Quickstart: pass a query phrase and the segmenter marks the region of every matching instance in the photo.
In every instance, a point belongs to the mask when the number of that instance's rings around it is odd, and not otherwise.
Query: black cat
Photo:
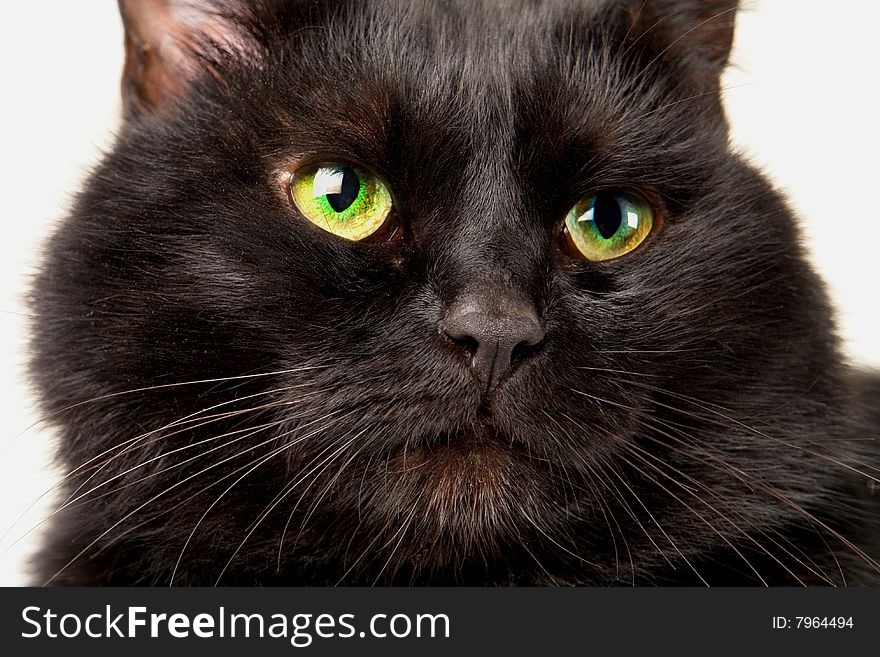
[[[65,495],[38,563],[39,584],[169,584],[868,584],[880,581],[877,497],[878,378],[844,368],[823,286],[804,261],[795,223],[782,198],[731,150],[718,87],[733,35],[736,0],[574,0],[550,2],[236,1],[122,0],[127,54],[124,76],[125,122],[115,146],[88,181],[71,215],[52,239],[34,291],[33,373],[46,411],[61,429],[60,457],[67,469]]]

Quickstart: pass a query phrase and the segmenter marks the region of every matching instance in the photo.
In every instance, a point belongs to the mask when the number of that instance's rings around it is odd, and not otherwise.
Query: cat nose
[[[471,353],[471,368],[487,393],[491,392],[511,369],[527,349],[540,343],[544,336],[544,331],[534,306],[530,303],[505,295],[468,295],[457,300],[449,309],[445,318],[441,323],[441,330],[455,343],[465,347]]]

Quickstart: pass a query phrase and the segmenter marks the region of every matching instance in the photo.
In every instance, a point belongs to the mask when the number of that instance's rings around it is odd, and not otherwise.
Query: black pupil
[[[608,239],[612,237],[619,229],[622,221],[622,214],[620,205],[614,195],[610,193],[603,192],[598,194],[595,199],[593,210],[593,220],[599,232],[603,238]]]
[[[348,208],[357,199],[360,188],[360,180],[352,168],[346,167],[335,170],[335,173],[342,173],[341,187],[339,193],[326,194],[327,201],[331,207],[336,212],[342,212]]]

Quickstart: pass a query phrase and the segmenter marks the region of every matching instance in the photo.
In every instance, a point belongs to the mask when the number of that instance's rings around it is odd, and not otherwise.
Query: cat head
[[[120,2],[126,28],[125,119],[117,143],[83,190],[75,210],[53,240],[36,291],[35,377],[63,429],[61,454],[72,471],[74,508],[83,510],[80,547],[108,555],[135,554],[146,540],[152,548],[139,562],[144,581],[209,581],[259,581],[275,573],[308,573],[313,581],[454,581],[476,572],[490,581],[602,582],[660,577],[667,568],[685,569],[718,546],[752,554],[739,565],[745,571],[771,548],[761,532],[774,521],[806,522],[797,509],[815,497],[820,460],[783,442],[798,442],[804,426],[824,424],[836,397],[836,345],[822,289],[802,259],[793,218],[771,187],[730,151],[719,83],[733,36],[735,1],[656,0],[547,2],[191,2]]]

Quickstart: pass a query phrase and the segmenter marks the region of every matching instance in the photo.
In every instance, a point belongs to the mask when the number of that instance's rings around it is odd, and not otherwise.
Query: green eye
[[[354,241],[364,240],[380,230],[391,213],[393,204],[389,190],[378,177],[358,167],[346,164],[331,163],[308,166],[294,173],[290,181],[291,196],[296,206],[308,220],[326,231],[343,238]]]
[[[566,236],[572,250],[578,255],[590,261],[603,261],[619,257],[638,247],[649,236],[654,224],[654,214],[650,204],[642,197],[630,192],[602,191],[594,195],[583,199],[570,210],[565,219]]]

